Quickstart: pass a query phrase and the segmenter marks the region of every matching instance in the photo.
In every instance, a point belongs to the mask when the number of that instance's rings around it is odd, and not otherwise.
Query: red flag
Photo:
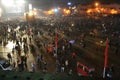
[[[106,42],[105,55],[104,64],[103,77],[104,78],[105,78],[106,66],[107,68],[108,60],[108,40],[107,38]]]
[[[106,43],[105,54],[104,67],[105,69],[107,67],[108,61],[108,40],[107,38]]]

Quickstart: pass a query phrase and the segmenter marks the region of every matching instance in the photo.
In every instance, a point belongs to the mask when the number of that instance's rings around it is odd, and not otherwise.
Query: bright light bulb
[[[4,6],[8,6],[8,7],[13,5],[14,4],[14,0],[1,0],[1,1]]]
[[[73,4],[70,2],[67,3],[69,6]]]
[[[58,12],[58,11],[57,7],[55,10],[54,8],[54,12]]]

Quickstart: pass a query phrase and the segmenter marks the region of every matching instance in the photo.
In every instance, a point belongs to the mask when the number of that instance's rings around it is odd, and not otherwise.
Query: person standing
[[[32,71],[33,72],[35,72],[35,63],[33,62],[31,63]]]
[[[9,62],[12,62],[12,57],[10,53],[8,53],[7,56],[9,60]]]

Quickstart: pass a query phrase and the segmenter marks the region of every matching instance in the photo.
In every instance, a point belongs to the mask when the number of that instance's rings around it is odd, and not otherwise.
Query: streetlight
[[[97,2],[95,2],[94,6],[95,4],[95,7],[98,7],[100,4]]]
[[[67,4],[69,8],[70,9],[72,5],[71,1],[70,3],[69,1]]]
[[[57,13],[58,11],[57,7],[56,9],[55,7],[54,12]]]
[[[70,2],[68,2],[67,5],[70,6],[73,4]]]

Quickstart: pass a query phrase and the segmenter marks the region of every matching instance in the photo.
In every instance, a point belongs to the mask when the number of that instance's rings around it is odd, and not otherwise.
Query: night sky
[[[29,2],[27,3],[32,3],[33,5],[33,7],[35,7],[43,9],[49,9],[53,7],[63,6],[67,6],[67,2],[69,2],[69,1],[73,3],[71,4],[83,4],[81,5],[91,4],[97,1],[98,2],[100,2],[102,4],[111,4],[116,3],[120,4],[120,0],[26,0]]]

